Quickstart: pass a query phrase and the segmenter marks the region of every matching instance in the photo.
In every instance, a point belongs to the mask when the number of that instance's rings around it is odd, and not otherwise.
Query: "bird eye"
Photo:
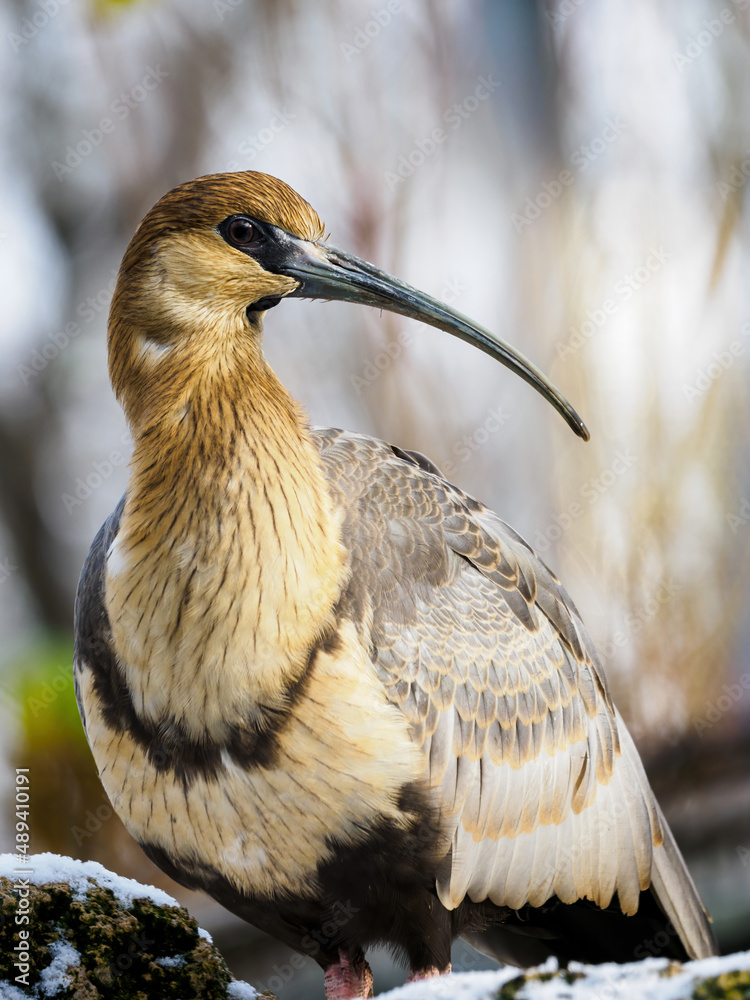
[[[227,229],[227,235],[233,244],[242,247],[247,246],[255,240],[257,235],[256,228],[247,218],[238,217],[231,221]]]

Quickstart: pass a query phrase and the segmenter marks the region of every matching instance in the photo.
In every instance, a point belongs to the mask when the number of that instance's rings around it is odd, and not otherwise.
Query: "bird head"
[[[357,302],[412,317],[475,345],[525,379],[559,411],[577,435],[587,441],[589,432],[574,409],[533,364],[501,340],[460,313],[368,263],[323,241],[324,227],[312,207],[284,182],[263,173],[247,171],[205,176],[178,186],[163,197],[143,219],[125,253],[112,303],[109,333],[110,369],[114,387],[132,417],[133,386],[137,384],[139,397],[182,390],[188,371],[226,369],[226,362],[244,357],[262,363],[261,340],[263,313],[288,296]]]

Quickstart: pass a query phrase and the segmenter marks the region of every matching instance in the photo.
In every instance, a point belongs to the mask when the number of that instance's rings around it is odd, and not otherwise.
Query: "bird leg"
[[[373,996],[373,979],[371,970],[362,950],[358,948],[352,950],[339,948],[339,961],[326,969],[324,975],[326,1000],[365,1000]]]
[[[452,970],[452,966],[450,961],[447,966],[441,970],[434,966],[423,969],[416,970],[412,969],[405,983],[409,983],[435,977],[449,974]]]

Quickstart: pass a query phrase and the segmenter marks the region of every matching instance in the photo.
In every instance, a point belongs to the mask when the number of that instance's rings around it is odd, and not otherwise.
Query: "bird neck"
[[[318,453],[302,413],[264,361],[260,350],[237,350],[237,345],[205,366],[194,367],[170,383],[181,391],[161,394],[134,426],[135,443],[129,488],[115,550],[108,564],[106,596],[115,642],[123,653],[136,707],[153,718],[176,717],[195,734],[222,729],[257,705],[278,703],[303,673],[309,648],[332,627],[333,609],[343,584],[344,558],[338,515],[327,488]]]

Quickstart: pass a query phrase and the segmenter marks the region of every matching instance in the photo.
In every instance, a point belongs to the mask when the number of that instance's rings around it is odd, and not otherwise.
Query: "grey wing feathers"
[[[641,891],[652,885],[661,905],[679,931],[687,951],[696,958],[713,953],[714,945],[703,907],[654,798],[635,747],[612,702],[595,649],[569,596],[529,546],[499,518],[411,457],[369,438],[335,431],[317,431],[328,480],[347,512],[343,536],[352,558],[351,610],[372,645],[375,664],[390,700],[399,706],[410,722],[412,738],[425,752],[426,779],[434,791],[453,843],[450,873],[437,880],[438,897],[453,910],[466,897],[518,909],[527,903],[538,907],[555,894],[564,904],[586,898],[605,908],[616,893],[624,914],[636,912]]]
[[[654,853],[654,863],[652,871],[652,888],[664,911],[677,931],[691,957],[700,958],[718,954],[717,944],[707,918],[707,913],[668,826],[657,803],[657,813],[661,817],[664,834],[663,844]]]

